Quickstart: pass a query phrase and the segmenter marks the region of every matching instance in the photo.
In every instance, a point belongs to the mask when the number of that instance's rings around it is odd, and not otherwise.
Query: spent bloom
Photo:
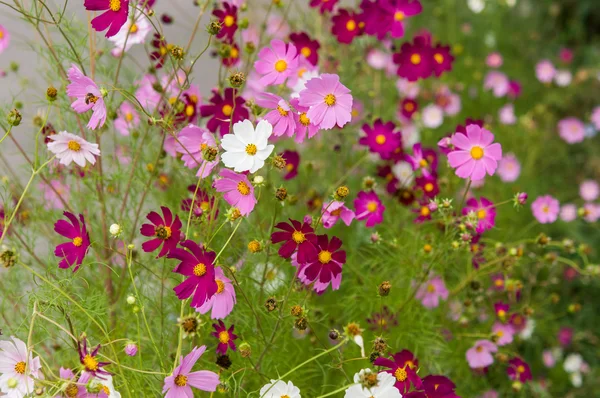
[[[163,394],[165,394],[165,398],[187,398],[193,396],[193,392],[191,387],[204,391],[211,392],[215,391],[220,382],[219,377],[215,372],[203,370],[191,372],[193,367],[206,350],[206,345],[199,347],[195,347],[189,354],[184,357],[182,356],[180,360],[180,365],[175,368],[172,374],[164,379]]]
[[[68,96],[77,98],[70,106],[78,113],[84,113],[92,109],[92,116],[89,121],[87,127],[93,130],[104,125],[107,117],[107,111],[102,92],[93,80],[83,74],[83,72],[73,63],[71,67],[68,71],[68,78],[70,82],[66,89]]]
[[[422,305],[427,308],[435,308],[439,305],[440,299],[445,300],[449,297],[449,293],[442,278],[439,276],[434,276],[428,281],[424,283],[419,287],[415,296],[419,300],[421,300]]]
[[[211,311],[211,319],[223,319],[231,313],[236,302],[236,296],[235,289],[229,278],[225,277],[222,267],[217,267],[215,270],[215,281],[217,285],[217,290],[214,295],[207,300],[204,304],[197,308],[198,313],[204,314]]]
[[[280,40],[272,40],[269,47],[265,47],[259,52],[257,60],[254,65],[255,70],[262,76],[259,81],[259,83],[266,86],[271,85],[278,85],[283,83],[290,75],[294,73],[298,67],[298,58],[296,46],[292,44],[287,44]]]
[[[245,174],[238,174],[228,169],[222,169],[219,174],[221,178],[214,181],[213,185],[217,192],[224,193],[224,199],[233,207],[238,209],[241,215],[245,216],[251,213],[257,202],[257,200],[254,195],[254,188]]]
[[[531,205],[533,214],[537,221],[543,224],[548,223],[552,223],[557,220],[560,209],[560,204],[558,200],[553,197],[549,195],[545,195],[537,198]]]
[[[233,351],[236,351],[236,346],[234,341],[239,337],[233,333],[234,325],[232,325],[227,329],[223,321],[219,320],[217,324],[212,325],[215,331],[210,334],[218,339],[218,345],[216,350],[217,354],[221,354],[222,355],[226,354],[228,347]]]
[[[476,369],[484,368],[491,365],[494,361],[493,353],[497,352],[498,350],[497,346],[489,340],[478,340],[466,353],[466,358],[468,363],[471,368]]]
[[[349,89],[340,82],[338,74],[323,74],[318,77],[310,79],[305,85],[306,89],[300,92],[299,103],[302,106],[310,107],[306,115],[313,124],[318,126],[322,129],[328,130],[335,126],[342,127],[351,120],[353,99]]]
[[[260,396],[266,398],[278,398],[282,397],[295,398],[301,398],[300,392],[299,388],[295,386],[291,381],[285,382],[281,380],[275,380],[271,379],[270,383],[268,383],[261,388],[260,392]]]
[[[122,26],[127,22],[129,11],[129,0],[85,0],[84,3],[85,10],[94,11],[106,11],[91,21],[91,25],[96,31],[101,32],[108,29],[105,36],[109,38],[116,35],[120,31]]]
[[[59,268],[66,269],[74,265],[73,272],[77,271],[82,263],[85,256],[90,245],[90,241],[83,215],[79,213],[79,219],[72,213],[66,211],[62,214],[70,221],[62,220],[58,220],[54,226],[54,230],[60,235],[69,239],[70,241],[57,245],[54,251],[55,256],[62,258],[59,264]]]
[[[41,365],[39,356],[34,358],[23,341],[15,337],[11,336],[12,341],[4,340],[0,340],[0,392],[9,396],[7,397],[23,397],[34,391],[34,378],[41,378]]]
[[[251,121],[247,119],[233,125],[233,134],[228,134],[223,137],[221,145],[225,151],[222,155],[222,160],[225,166],[233,169],[237,172],[249,171],[250,173],[254,173],[264,166],[265,161],[270,155],[274,149],[274,145],[269,145],[268,140],[273,132],[273,127],[267,120],[261,120],[257,125],[255,129]]]
[[[153,238],[142,244],[142,249],[146,252],[152,252],[162,245],[163,246],[156,258],[163,257],[176,247],[180,239],[182,223],[176,214],[174,219],[170,209],[164,206],[161,206],[163,217],[154,211],[152,211],[147,215],[147,219],[153,224],[143,224],[140,229],[141,235]]]
[[[375,192],[368,192],[361,191],[358,194],[354,202],[356,220],[366,220],[366,227],[372,227],[383,222],[383,215],[385,208],[378,196]]]
[[[573,117],[569,117],[561,120],[558,123],[558,129],[560,137],[565,141],[570,144],[578,143],[583,141],[585,137],[585,124],[578,119]]]
[[[456,168],[456,175],[462,178],[470,178],[475,181],[483,179],[486,174],[493,175],[498,167],[498,162],[502,157],[502,149],[500,143],[493,143],[494,135],[489,131],[474,124],[471,124],[466,127],[466,135],[459,132],[455,133],[452,137],[452,144],[457,148],[447,155],[451,167]]]
[[[57,134],[49,136],[50,141],[47,145],[49,150],[56,155],[56,158],[59,159],[60,163],[67,166],[74,162],[81,167],[85,167],[87,161],[93,165],[97,162],[95,156],[100,156],[99,144],[91,143],[78,136],[64,131],[62,131]]]

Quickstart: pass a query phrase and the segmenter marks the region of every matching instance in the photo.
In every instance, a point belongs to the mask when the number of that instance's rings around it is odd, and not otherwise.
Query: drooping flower
[[[341,43],[348,44],[352,42],[356,36],[360,36],[363,32],[362,22],[359,15],[352,11],[345,9],[339,9],[336,15],[332,16],[332,25],[331,32],[337,39]]]
[[[536,64],[535,69],[536,76],[539,81],[543,83],[550,83],[553,79],[556,73],[556,70],[552,62],[546,59],[541,61]]]
[[[249,171],[250,173],[254,173],[264,166],[265,160],[270,156],[275,146],[268,144],[268,140],[273,132],[273,127],[267,120],[261,120],[257,125],[255,129],[251,121],[247,119],[233,125],[233,134],[227,134],[222,138],[221,145],[225,151],[222,155],[222,160],[225,166],[233,169],[237,172]]]
[[[488,340],[479,340],[475,342],[473,347],[466,351],[466,358],[469,365],[472,369],[480,369],[489,366],[494,362],[494,358],[492,354],[498,351],[497,345]]]
[[[593,201],[597,199],[600,195],[600,186],[596,181],[592,180],[585,180],[580,184],[579,189],[579,193],[582,199],[586,201]]]
[[[507,153],[502,157],[498,163],[498,167],[497,171],[498,175],[503,182],[512,182],[516,180],[519,176],[521,171],[521,164],[513,153]]]
[[[418,360],[413,353],[406,349],[392,355],[393,360],[383,357],[379,357],[374,361],[374,365],[388,367],[383,371],[395,377],[395,386],[403,395],[410,389],[411,385],[418,389],[421,389],[422,381],[416,372],[418,368]]]
[[[113,42],[115,47],[112,51],[112,55],[118,57],[124,52],[127,52],[135,44],[143,44],[148,34],[152,30],[152,26],[146,16],[142,14],[134,15],[134,19],[128,18],[117,34],[109,38],[109,41]]]
[[[338,290],[340,286],[342,277],[342,268],[346,261],[346,252],[341,249],[342,241],[335,236],[329,239],[327,235],[319,235],[315,246],[316,250],[307,260],[306,263],[300,263],[301,268],[298,275],[299,279],[308,285],[314,282],[314,290],[319,294],[323,293],[331,283],[332,290]]]
[[[471,212],[475,213],[477,220],[477,224],[476,233],[480,234],[488,230],[492,229],[495,225],[496,210],[493,203],[485,197],[482,197],[478,200],[472,197],[467,201],[465,206],[462,211],[463,215],[467,215]]]
[[[262,387],[259,393],[261,397],[268,398],[278,398],[282,397],[293,398],[301,398],[300,391],[298,387],[294,386],[291,381],[285,382],[281,380],[275,380],[271,379],[270,383],[268,383]]]
[[[520,358],[516,357],[509,360],[508,364],[507,373],[511,380],[517,380],[523,383],[532,380],[532,376],[531,371],[529,365]]]
[[[470,178],[475,181],[483,179],[486,174],[493,175],[498,165],[497,161],[501,159],[502,155],[502,149],[500,143],[493,143],[494,135],[489,131],[474,124],[466,126],[466,135],[458,132],[452,136],[452,144],[457,148],[447,155],[451,167],[456,168],[456,175],[462,178]]]
[[[11,335],[11,341],[0,340],[0,392],[7,395],[8,398],[15,397],[23,397],[31,393],[35,390],[34,381],[42,376],[40,358],[34,357],[23,341]]]
[[[164,217],[153,211],[147,214],[147,219],[153,224],[143,224],[140,229],[141,235],[148,237],[152,237],[152,239],[142,244],[142,249],[146,252],[152,252],[162,245],[163,246],[156,258],[163,257],[176,248],[177,244],[180,240],[182,223],[177,214],[174,219],[170,209],[164,206],[160,206]]]
[[[300,161],[300,157],[299,152],[295,151],[285,150],[280,156],[287,162],[285,167],[286,173],[284,176],[284,180],[289,180],[295,178],[298,174],[298,168]]]
[[[78,341],[78,346],[79,358],[80,362],[83,367],[83,372],[88,374],[92,377],[97,377],[101,379],[112,374],[102,368],[105,366],[110,365],[110,362],[99,362],[97,358],[98,353],[101,347],[101,344],[98,344],[95,348],[90,351],[87,345],[87,338],[83,337],[82,341]]]
[[[77,98],[70,106],[79,114],[92,110],[92,116],[89,121],[87,127],[93,130],[103,126],[106,120],[107,114],[107,110],[102,93],[94,81],[88,77],[84,75],[82,71],[73,63],[71,67],[67,72],[70,83],[67,87],[66,90],[68,96]],[[85,0],[88,1],[106,2],[109,0]]]
[[[426,38],[422,36],[414,37],[413,43],[405,42],[401,47],[399,52],[394,54],[393,58],[393,62],[398,65],[397,75],[411,82],[427,78],[432,75],[434,62],[432,55],[431,48]]]
[[[355,374],[353,379],[356,384],[353,385],[345,390],[344,398],[402,398],[402,396],[398,389],[394,388],[395,379],[391,374],[384,372],[376,373],[367,368]]]
[[[269,47],[263,48],[258,54],[258,59],[254,64],[255,70],[262,76],[258,82],[266,86],[282,84],[291,74],[295,73],[298,66],[298,57],[296,47],[292,44],[287,44],[280,40],[272,40]]]
[[[134,129],[139,126],[140,122],[140,118],[139,114],[133,105],[129,101],[124,101],[119,108],[117,112],[118,117],[115,119],[114,124],[115,129],[123,136],[129,136],[130,132]]]
[[[213,90],[213,95],[210,99],[210,105],[201,105],[200,112],[201,117],[206,117],[211,116],[206,125],[207,128],[213,133],[219,131],[222,137],[230,132],[230,123],[236,123],[246,119],[250,116],[248,110],[244,105],[246,102],[244,98],[236,94],[234,88],[226,88],[222,96],[218,90]]]
[[[96,31],[101,32],[108,29],[105,35],[108,38],[116,35],[127,21],[129,12],[129,0],[84,0],[84,7],[90,11],[106,11],[91,21],[91,25]]]
[[[65,220],[59,220],[55,223],[54,228],[55,232],[71,240],[70,241],[57,245],[54,251],[55,256],[63,259],[59,263],[59,268],[67,269],[74,265],[73,272],[77,271],[82,263],[85,256],[90,245],[90,241],[89,236],[83,215],[79,213],[79,219],[72,213],[66,211],[62,214],[69,219],[69,223]]]
[[[256,104],[263,108],[272,109],[264,115],[264,119],[272,125],[273,135],[278,136],[286,135],[291,138],[296,131],[296,118],[294,113],[291,109],[289,103],[279,96],[268,92],[264,92],[257,95]]]
[[[180,300],[184,300],[193,295],[190,305],[196,308],[205,304],[218,290],[218,285],[215,279],[215,268],[214,261],[216,257],[216,253],[205,249],[205,248],[190,240],[186,240],[180,244],[187,250],[176,247],[169,251],[167,258],[180,260],[180,262],[173,271],[186,277],[185,281],[178,285],[173,289]]]
[[[271,242],[274,244],[285,242],[279,249],[278,254],[284,258],[290,258],[295,251],[298,251],[297,260],[300,264],[304,264],[318,253],[316,248],[317,242],[317,238],[312,227],[306,222],[300,223],[299,221],[290,219],[290,223],[281,222],[275,225],[275,228],[281,230],[273,232],[271,236]]]
[[[238,209],[240,214],[244,216],[250,214],[256,205],[257,201],[254,195],[254,187],[249,181],[246,175],[242,174],[238,174],[228,169],[222,169],[218,175],[223,178],[214,181],[213,186],[218,192],[224,193],[224,199],[233,207]]]
[[[355,217],[355,213],[351,210],[345,206],[344,202],[337,201],[333,201],[328,203],[323,203],[321,221],[324,228],[328,229],[333,227],[340,218],[348,227],[352,221]]]
[[[46,145],[50,151],[55,154],[60,163],[67,166],[74,162],[81,167],[85,167],[86,161],[94,165],[96,161],[95,156],[100,156],[99,144],[91,143],[80,137],[62,130],[61,132],[49,136],[50,142]]]
[[[545,195],[537,198],[531,205],[533,214],[537,221],[543,224],[556,222],[560,209],[560,204],[558,200],[553,197],[549,195]]]
[[[201,370],[202,371],[190,372],[193,367],[206,350],[206,345],[193,348],[191,352],[185,357],[181,356],[180,363],[174,370],[172,374],[164,379],[163,394],[165,394],[165,398],[181,398],[192,397],[194,394],[191,387],[197,388],[202,391],[212,392],[216,391],[217,386],[220,384],[219,375],[211,371]]]
[[[7,48],[10,42],[10,34],[6,29],[4,26],[0,25],[0,54]]]
[[[578,119],[573,117],[569,117],[561,120],[558,123],[558,129],[560,137],[565,141],[570,144],[578,143],[583,141],[585,137],[585,124]]]
[[[361,137],[359,140],[359,144],[369,147],[370,152],[377,153],[381,156],[382,159],[389,159],[395,150],[401,147],[401,134],[394,131],[396,127],[392,121],[385,123],[380,119],[376,119],[372,127],[367,124],[363,125],[362,129],[366,136]]]
[[[236,346],[234,341],[239,337],[233,333],[234,329],[234,325],[232,325],[227,329],[225,325],[222,320],[219,320],[217,324],[212,325],[215,331],[210,334],[217,338],[219,343],[216,349],[217,354],[221,354],[222,355],[226,354],[228,348],[232,350],[232,351],[236,351]]]
[[[215,281],[217,285],[217,290],[215,294],[207,300],[204,304],[197,308],[197,311],[202,314],[205,314],[211,310],[211,319],[223,319],[231,313],[236,302],[236,296],[235,289],[229,278],[225,277],[224,273],[221,267],[215,267]]]
[[[421,300],[422,305],[427,308],[435,308],[439,306],[440,299],[447,300],[449,293],[442,278],[439,276],[434,276],[419,287],[415,296],[419,300]]]
[[[372,227],[383,222],[383,215],[385,208],[378,196],[375,192],[368,192],[360,191],[354,201],[355,213],[356,220],[366,220],[366,227]]]
[[[228,42],[232,42],[238,27],[237,20],[238,16],[237,14],[238,8],[234,5],[227,2],[221,2],[220,5],[224,8],[215,8],[212,13],[221,23],[221,29],[216,36],[218,39],[222,39]]]
[[[297,33],[291,33],[289,37],[293,44],[295,45],[298,52],[308,63],[314,66],[318,65],[318,51],[320,46],[319,41],[311,39],[306,32],[301,32]]]
[[[175,148],[177,152],[182,154],[181,158],[185,166],[189,168],[198,170],[196,176],[201,178],[205,178],[209,176],[214,168],[220,160],[218,153],[211,161],[207,160],[204,151],[210,148],[217,150],[217,144],[213,134],[195,125],[190,124],[179,132],[176,139]]]
[[[351,120],[353,99],[349,89],[340,82],[338,74],[323,74],[318,77],[313,78],[306,82],[306,89],[300,92],[299,104],[310,108],[306,115],[313,124],[323,129],[327,130],[332,128],[336,125],[341,128]]]

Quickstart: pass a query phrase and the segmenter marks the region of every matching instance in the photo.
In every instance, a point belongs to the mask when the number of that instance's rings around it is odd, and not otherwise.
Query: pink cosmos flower
[[[172,374],[164,379],[163,394],[165,394],[165,398],[188,398],[194,395],[191,386],[202,391],[213,392],[215,391],[220,382],[219,377],[216,373],[206,370],[191,372],[192,368],[207,349],[205,345],[203,346],[194,348],[189,354],[184,357],[182,356],[180,360],[180,365],[175,368]]]
[[[594,203],[585,203],[583,206],[583,216],[584,220],[590,223],[594,223],[600,219],[600,207],[598,204]]]
[[[177,137],[175,144],[175,150],[182,155],[181,159],[183,160],[185,166],[191,169],[198,169],[196,176],[200,178],[205,178],[210,175],[215,166],[219,163],[220,159],[218,154],[212,162],[205,159],[203,151],[208,148],[212,148],[217,149],[217,144],[213,134],[197,126],[191,124],[181,130]]]
[[[580,185],[579,189],[579,193],[582,199],[586,201],[593,201],[597,199],[600,195],[600,186],[596,181],[592,180],[584,180]]]
[[[296,109],[297,113],[294,113],[295,123],[296,123],[295,138],[295,143],[302,143],[307,138],[309,139],[315,136],[319,131],[319,127],[312,123],[311,119],[307,115],[310,108],[309,107],[301,106],[297,98],[293,98],[290,102],[292,106]]]
[[[491,71],[487,73],[484,79],[484,89],[488,90],[492,90],[494,96],[498,98],[506,96],[509,90],[509,80],[507,76],[503,73],[498,71]]]
[[[161,100],[161,93],[155,90],[154,86],[158,83],[160,85],[155,76],[150,74],[145,74],[140,80],[135,83],[138,87],[135,93],[135,97],[146,110],[150,112],[154,112],[158,105]]]
[[[561,206],[559,216],[562,221],[567,222],[571,222],[577,219],[578,214],[578,210],[576,205],[569,203],[568,203]]]
[[[501,67],[503,63],[503,59],[500,53],[496,52],[491,52],[486,58],[486,65],[489,67],[493,68],[497,68]]]
[[[218,320],[218,324],[213,324],[212,327],[216,330],[210,334],[217,338],[219,343],[216,350],[217,354],[221,354],[222,355],[226,354],[228,348],[232,350],[232,351],[236,351],[236,345],[234,341],[239,337],[233,333],[234,325],[231,325],[228,330],[222,320]]]
[[[108,29],[105,36],[108,38],[116,35],[127,21],[129,12],[129,0],[85,0],[84,3],[85,10],[94,11],[106,11],[91,21],[91,25],[96,31],[100,32]]]
[[[263,48],[258,55],[258,59],[254,64],[255,70],[262,76],[258,82],[264,85],[275,85],[282,84],[291,74],[295,73],[298,66],[298,57],[296,47],[292,44],[287,44],[280,40],[272,40],[269,47]]]
[[[211,297],[201,306],[197,308],[197,312],[205,314],[211,310],[211,319],[223,319],[231,313],[236,302],[236,296],[235,289],[229,278],[225,277],[222,267],[215,267],[215,279],[217,286],[217,292]]]
[[[289,137],[293,136],[296,130],[296,120],[294,112],[291,109],[289,103],[277,95],[268,92],[264,92],[257,95],[256,104],[267,109],[271,109],[264,117],[273,127],[273,135],[276,136],[286,135]]]
[[[590,119],[596,130],[600,130],[600,106],[598,106],[593,109]]]
[[[86,372],[82,372],[78,380],[71,369],[61,367],[59,370],[59,374],[60,378],[64,380],[68,380],[69,382],[65,387],[65,396],[66,398],[70,393],[71,397],[83,398],[81,397],[87,397],[88,394],[85,387],[86,383],[91,380],[91,375],[87,374]],[[56,396],[55,398],[63,397],[62,393],[61,395]]]
[[[519,358],[514,358],[508,361],[509,365],[507,369],[507,374],[511,380],[517,380],[523,383],[532,380],[532,376],[530,368],[528,364]]]
[[[495,322],[492,328],[492,333],[496,335],[498,339],[495,343],[499,346],[503,346],[512,343],[515,332],[513,326],[509,324],[505,324],[501,322]]]
[[[332,290],[338,290],[341,284],[342,274],[342,268],[346,261],[346,252],[341,249],[342,245],[342,241],[335,236],[329,239],[327,235],[317,235],[316,251],[311,254],[305,263],[299,265],[300,267],[298,277],[305,285],[309,285],[314,282],[313,288],[318,294],[322,294],[331,283]]]
[[[360,191],[354,201],[356,220],[366,220],[366,227],[372,227],[383,222],[383,215],[385,208],[378,196],[375,192],[368,192]]]
[[[138,126],[140,122],[140,118],[139,114],[131,102],[126,101],[122,103],[117,112],[118,117],[114,122],[115,129],[124,136],[129,136],[130,132]]]
[[[10,42],[10,34],[6,29],[4,26],[0,25],[0,54],[7,48]]]
[[[555,222],[558,217],[560,206],[559,201],[553,197],[549,195],[545,195],[537,198],[531,205],[533,214],[537,221],[543,224],[547,223],[551,223]]]
[[[558,340],[562,347],[568,347],[571,343],[573,338],[574,332],[573,328],[567,327],[561,327],[559,331],[557,336]]]
[[[363,125],[362,129],[366,136],[361,137],[359,140],[359,144],[369,147],[370,152],[377,153],[381,156],[382,159],[389,159],[394,151],[401,147],[401,134],[394,131],[396,127],[393,122],[383,123],[381,119],[377,119],[374,123],[372,127],[367,124]]]
[[[424,283],[419,287],[415,296],[419,300],[420,300],[423,306],[430,309],[435,308],[439,306],[440,299],[445,300],[449,297],[449,293],[442,278],[439,276],[434,276],[428,281]]]
[[[473,347],[466,351],[466,358],[469,365],[472,369],[480,369],[489,366],[494,362],[494,358],[492,354],[498,351],[497,345],[488,340],[479,340],[475,342]]]
[[[71,67],[68,71],[68,77],[71,83],[67,87],[66,91],[68,96],[77,98],[70,106],[78,113],[85,113],[91,109],[93,113],[88,123],[87,127],[93,130],[103,126],[106,120],[107,114],[106,106],[101,91],[93,80],[83,74],[79,68],[73,63]]]
[[[543,83],[550,83],[553,79],[556,73],[556,70],[553,64],[548,60],[542,60],[535,66],[535,70],[536,76],[539,81]]]
[[[585,124],[578,119],[573,117],[569,117],[561,120],[558,123],[558,128],[560,137],[568,143],[571,144],[578,143],[583,141],[585,137]]]
[[[369,66],[370,66],[374,69],[379,70],[385,70],[389,67],[392,62],[392,55],[389,53],[378,48],[373,48],[368,51],[366,56],[366,60]]]
[[[503,182],[512,182],[516,180],[519,176],[521,171],[521,167],[520,163],[516,157],[513,153],[507,153],[500,160],[498,164],[498,175]]]
[[[334,226],[340,218],[348,227],[351,223],[355,217],[355,213],[351,210],[345,206],[344,202],[333,201],[328,203],[324,203],[322,209],[322,216],[321,220],[323,224],[324,228],[328,229]]]
[[[452,138],[452,143],[457,149],[448,154],[448,159],[451,167],[456,168],[456,175],[462,178],[470,178],[476,181],[483,179],[486,174],[493,175],[498,165],[497,161],[502,158],[502,149],[500,143],[492,143],[494,139],[494,135],[489,131],[474,124],[466,126],[466,135],[462,133],[455,133]]]
[[[39,184],[39,186],[42,191],[46,209],[63,209],[64,207],[63,203],[60,199],[61,196],[67,203],[69,201],[70,193],[70,187],[58,179],[51,179],[50,182],[50,186],[45,182]]]
[[[500,108],[498,115],[499,115],[499,119],[502,124],[508,125],[512,125],[516,123],[516,117],[514,113],[514,105],[512,104],[508,104]]]
[[[62,214],[67,217],[70,222],[63,220],[58,220],[54,226],[54,230],[60,235],[70,239],[70,241],[57,245],[54,251],[55,256],[62,258],[59,264],[59,268],[66,269],[75,264],[73,272],[77,271],[82,263],[85,256],[90,245],[90,241],[83,215],[79,213],[79,219],[72,213],[65,211]]]
[[[135,343],[131,342],[130,342],[126,344],[124,348],[124,352],[127,353],[125,354],[132,357],[137,355],[138,351],[138,347]]]
[[[543,351],[542,356],[542,361],[544,365],[548,368],[550,368],[554,367],[556,363],[556,359],[554,355],[553,350],[549,349],[547,349]]]
[[[176,214],[174,219],[170,209],[164,206],[160,206],[164,217],[153,211],[148,214],[147,219],[153,224],[143,224],[140,229],[141,235],[153,238],[142,244],[142,249],[146,252],[152,252],[162,245],[164,245],[156,258],[163,257],[176,248],[177,244],[180,241],[182,222]]]
[[[257,201],[254,195],[254,188],[247,178],[245,174],[238,174],[231,170],[223,168],[218,175],[223,178],[217,180],[213,183],[213,187],[219,192],[224,193],[224,198],[229,205],[238,209],[241,215],[246,215],[250,214],[256,205]]]
[[[353,99],[349,89],[340,83],[339,76],[335,74],[323,74],[319,77],[313,78],[306,82],[306,89],[300,92],[299,103],[302,106],[310,107],[307,116],[310,120],[312,124],[316,125],[323,129],[327,130],[332,128],[336,125],[341,128],[351,120]]]
[[[491,229],[495,226],[496,210],[493,203],[483,196],[479,200],[471,198],[467,201],[465,206],[462,211],[463,215],[466,215],[470,212],[474,212],[478,221],[476,231],[479,234]]]

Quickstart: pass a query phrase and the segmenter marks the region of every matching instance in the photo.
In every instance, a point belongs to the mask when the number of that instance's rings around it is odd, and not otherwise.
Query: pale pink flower
[[[486,58],[486,65],[489,67],[493,68],[497,68],[501,67],[503,63],[503,59],[500,53],[496,52],[491,52]]]
[[[10,34],[6,29],[4,26],[0,25],[0,54],[7,48],[10,42]]]
[[[300,93],[299,104],[310,108],[307,115],[311,122],[323,129],[328,130],[335,126],[342,127],[351,120],[353,99],[349,89],[340,82],[338,74],[322,74],[320,77],[309,80],[306,84],[306,89]]]
[[[435,308],[439,306],[440,299],[445,300],[449,297],[449,293],[442,278],[438,276],[434,276],[428,281],[424,283],[419,287],[415,296],[419,300],[420,300],[423,306],[427,308]]]
[[[217,151],[217,144],[213,134],[206,130],[197,126],[191,124],[181,130],[175,141],[175,151],[182,154],[182,159],[186,167],[198,170],[196,176],[200,178],[205,178],[210,175],[215,166],[218,164],[220,159],[218,153],[212,162],[205,159],[203,151],[208,148],[213,148]]]
[[[321,220],[323,224],[324,228],[328,229],[334,226],[336,222],[340,219],[348,226],[350,225],[352,221],[355,217],[355,213],[344,205],[344,202],[334,201],[328,203],[324,203],[322,209],[322,216]]]
[[[553,79],[556,73],[556,70],[554,66],[551,61],[547,60],[542,60],[536,65],[535,70],[536,76],[539,81],[543,83],[550,83]]]
[[[516,180],[519,176],[521,171],[521,164],[513,153],[506,153],[499,162],[497,172],[500,178],[504,182],[512,182]]]
[[[165,398],[189,398],[194,396],[191,386],[202,391],[214,392],[220,382],[219,375],[211,371],[201,370],[202,371],[191,372],[192,368],[205,351],[207,346],[195,347],[189,354],[184,357],[182,356],[180,360],[180,365],[175,368],[172,374],[164,379],[163,394],[165,394]]]
[[[502,124],[509,125],[514,125],[516,122],[516,117],[514,113],[514,105],[512,104],[506,104],[506,105],[499,109],[499,119]]]
[[[498,351],[497,345],[488,340],[478,340],[473,347],[466,351],[466,357],[467,361],[470,367],[474,369],[480,369],[489,366],[494,363],[494,358],[492,354]]]
[[[132,130],[138,126],[140,122],[140,118],[139,114],[135,108],[134,105],[127,101],[122,103],[117,112],[118,117],[114,122],[115,129],[124,136],[128,136]]]
[[[532,204],[532,210],[533,214],[537,221],[543,224],[548,223],[552,223],[557,220],[560,209],[560,204],[558,200],[553,197],[549,195],[545,195],[537,198]]]
[[[494,135],[486,129],[482,128],[475,124],[471,124],[466,127],[466,135],[458,132],[452,136],[452,143],[456,149],[448,154],[448,159],[451,167],[456,168],[456,175],[462,178],[470,178],[475,181],[483,179],[488,174],[493,176],[498,166],[498,162],[502,157],[502,149],[500,143],[493,143]]]
[[[62,209],[65,207],[60,199],[61,196],[68,203],[70,196],[70,188],[68,185],[57,179],[51,179],[50,182],[50,186],[44,182],[39,185],[43,193],[44,202],[47,209]]]
[[[600,186],[596,181],[592,180],[585,180],[580,184],[579,191],[581,198],[585,201],[593,201],[597,199],[600,195]]]
[[[585,124],[578,119],[574,117],[570,117],[560,120],[558,123],[558,129],[560,137],[568,143],[571,144],[578,143],[583,141],[585,137]]]
[[[561,206],[559,216],[561,220],[567,222],[571,222],[575,220],[577,218],[578,214],[577,206],[573,204],[569,203]]]
[[[100,156],[99,144],[91,143],[80,137],[65,131],[62,131],[57,134],[51,135],[49,137],[52,142],[48,142],[47,146],[50,151],[55,154],[60,163],[64,165],[69,165],[74,162],[81,167],[85,167],[86,161],[94,165],[96,161],[95,156]]]
[[[514,327],[510,324],[505,324],[501,322],[495,322],[492,328],[492,333],[496,335],[498,339],[496,343],[499,346],[503,346],[512,343],[515,332]]]
[[[493,95],[498,98],[503,97],[509,92],[510,82],[508,78],[504,73],[497,71],[491,71],[487,73],[484,79],[484,89],[493,91]]]
[[[68,71],[68,76],[70,83],[67,87],[67,96],[78,98],[70,106],[78,113],[84,113],[92,109],[92,116],[89,121],[87,127],[93,130],[104,125],[107,115],[106,106],[101,91],[93,80],[83,74],[79,68],[74,63]]]

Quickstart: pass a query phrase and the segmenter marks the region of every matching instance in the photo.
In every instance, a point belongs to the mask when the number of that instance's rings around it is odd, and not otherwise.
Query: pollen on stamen
[[[329,106],[332,106],[336,104],[336,99],[335,95],[331,94],[327,94],[324,99],[325,104]]]
[[[81,145],[76,141],[73,140],[69,141],[67,145],[68,145],[68,149],[72,151],[80,151],[81,149]]]
[[[304,233],[303,233],[300,231],[294,231],[292,234],[292,238],[294,241],[295,242],[299,244],[300,243],[304,242],[306,239]]]
[[[275,66],[274,67],[277,72],[281,73],[287,70],[287,62],[284,60],[278,60],[275,64]]]
[[[245,196],[249,194],[250,193],[250,189],[248,185],[243,181],[240,181],[237,186],[237,189],[239,193]]]

